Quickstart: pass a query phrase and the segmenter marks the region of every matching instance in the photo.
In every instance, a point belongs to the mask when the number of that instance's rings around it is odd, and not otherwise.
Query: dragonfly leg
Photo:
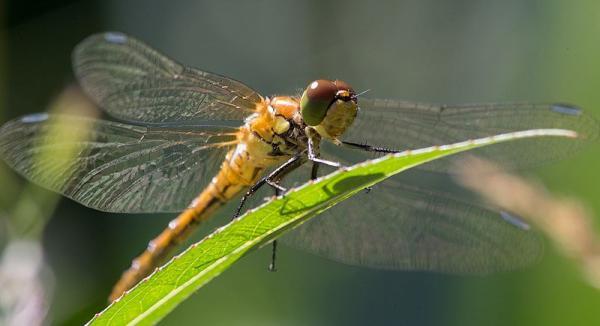
[[[363,150],[369,152],[384,153],[382,154],[398,153],[402,152],[402,151],[390,149],[388,148],[376,146],[372,146],[365,143],[356,143],[344,141],[342,141],[342,144],[352,148],[357,149]],[[372,189],[372,187],[367,187],[366,189],[365,187],[366,193],[370,193]]]
[[[251,187],[249,189],[242,197],[241,201],[233,218],[237,218],[240,214],[246,200],[251,196],[266,183],[275,189],[276,196],[279,196],[288,190],[279,184],[279,183],[284,176],[305,162],[304,153],[299,154],[294,156],[273,171],[267,176],[261,179]],[[269,265],[268,270],[272,272],[276,271],[276,266],[277,240],[274,240],[272,244],[272,251],[271,262]]]
[[[235,214],[231,219],[237,218],[241,213],[241,211],[247,199],[249,198],[265,184],[269,185],[275,189],[277,195],[288,190],[280,185],[279,186],[279,181],[288,173],[299,166],[303,163],[302,159],[302,155],[295,155],[287,161],[274,170],[268,175],[262,178],[252,186],[248,190],[242,197]]]
[[[315,180],[318,176],[318,172],[319,164],[315,163],[313,163],[311,171],[311,180]]]
[[[273,272],[277,271],[276,270],[276,264],[277,244],[277,240],[272,241],[272,249],[271,262],[268,267],[268,271]],[[276,196],[280,196],[285,190],[282,191],[281,189],[285,189],[277,184],[278,187],[274,187]]]
[[[276,262],[277,244],[277,240],[274,240],[272,244],[272,251],[271,262],[268,267],[268,270],[271,272],[275,272],[276,270]]]
[[[266,183],[266,177],[262,178],[251,187],[248,190],[242,197],[237,209],[236,212],[232,218],[233,219],[237,218],[240,214],[244,204],[247,199],[251,196]]]
[[[278,196],[283,193],[287,191],[287,189],[279,184],[277,181],[266,178],[265,181],[265,182],[273,188],[274,188],[276,192],[276,196]]]
[[[322,164],[338,168],[342,167],[342,163],[321,159],[319,156],[318,148],[318,144],[315,144],[315,142],[312,137],[308,136],[308,160],[312,161],[313,163]]]
[[[342,141],[342,144],[352,148],[363,150],[369,152],[386,153],[384,154],[397,153],[403,152],[402,151],[390,149],[388,148],[376,146],[365,144]]]
[[[309,160],[315,163],[327,165],[333,167],[338,168],[342,167],[341,163],[327,160],[318,158],[319,157],[310,157],[309,155]]]

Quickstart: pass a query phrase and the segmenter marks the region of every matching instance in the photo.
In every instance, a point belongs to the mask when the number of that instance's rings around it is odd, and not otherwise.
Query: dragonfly
[[[154,270],[194,230],[228,203],[239,198],[237,216],[246,201],[262,188],[282,193],[292,186],[318,177],[320,166],[335,169],[373,156],[534,128],[559,128],[577,131],[577,139],[544,138],[523,140],[476,150],[475,154],[518,168],[566,157],[598,137],[600,128],[596,120],[575,106],[558,103],[506,103],[455,105],[437,105],[387,99],[366,99],[343,80],[314,80],[300,93],[290,96],[263,96],[245,84],[230,78],[180,64],[130,36],[115,31],[90,36],[77,45],[73,53],[73,69],[82,89],[111,119],[102,119],[41,113],[28,115],[8,122],[0,128],[0,153],[8,165],[28,179],[93,209],[117,213],[148,213],[165,212],[178,214],[132,263],[114,287],[109,300],[115,300]],[[452,168],[446,159],[431,163],[390,179],[302,225],[281,240],[292,245],[343,263],[392,270],[419,270],[452,273],[479,274],[518,268],[533,263],[542,252],[537,235],[518,217],[486,205],[451,182]],[[81,133],[82,126],[88,127],[85,139],[48,139],[48,130],[59,128],[69,134]],[[69,142],[76,142],[78,149],[67,162],[59,153]]]

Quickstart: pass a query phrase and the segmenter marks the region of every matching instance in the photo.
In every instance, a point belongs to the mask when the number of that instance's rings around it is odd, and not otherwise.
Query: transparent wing
[[[379,184],[369,193],[362,193],[325,212],[288,235],[285,239],[292,245],[341,262],[384,269],[425,270],[458,273],[482,273],[519,268],[537,260],[542,250],[541,243],[527,225],[516,217],[482,204],[478,197],[455,184],[449,176],[451,165],[447,160],[439,160],[425,166],[401,174]],[[508,132],[537,128],[561,128],[578,131],[578,139],[562,139],[542,138],[495,145],[472,152],[512,167],[524,167],[566,156],[598,137],[600,128],[597,122],[577,108],[565,105],[523,104],[493,104],[450,106],[433,105],[387,100],[361,100],[361,110],[353,126],[347,132],[343,140],[400,149],[413,149],[450,143]],[[320,150],[325,157],[348,165],[370,156],[324,143]],[[289,185],[308,179],[308,168],[290,176]]]
[[[299,227],[282,239],[292,246],[347,264],[367,266],[380,269],[405,270],[421,270],[454,273],[486,274],[490,272],[517,269],[533,262],[540,256],[543,248],[536,234],[529,230],[529,226],[515,217],[476,203],[476,199],[468,200],[469,194],[457,189],[432,191],[440,178],[431,179],[427,172],[412,171],[406,175],[400,175],[376,185],[372,191],[359,193],[354,197],[341,203]],[[441,187],[448,186],[447,182],[437,184]],[[428,180],[431,185],[424,185]]]
[[[256,103],[262,100],[256,92],[240,82],[215,74],[183,66],[154,50],[138,40],[120,33],[104,33],[88,37],[77,46],[73,54],[73,64],[75,73],[85,91],[105,110],[112,116],[122,120],[141,122],[163,122],[213,120],[241,120],[254,111]]]
[[[26,116],[9,122],[0,128],[0,154],[8,164],[31,181],[58,192],[86,206],[104,211],[137,213],[148,212],[174,212],[183,210],[211,179],[219,168],[228,148],[235,140],[233,134],[237,129],[225,127],[146,127],[72,116],[39,114]]]
[[[535,165],[545,161],[566,157],[590,141],[598,138],[600,127],[597,121],[576,107],[560,104],[533,104],[529,103],[461,105],[455,106],[423,104],[391,100],[359,99],[361,109],[355,122],[343,138],[348,141],[359,142],[401,150],[422,148],[434,145],[446,144],[508,132],[539,128],[562,128],[578,132],[579,136],[577,140],[554,137],[534,138],[490,146],[470,152],[503,164],[508,167],[526,167]],[[426,165],[421,168],[444,172],[448,171],[447,161],[443,160]]]

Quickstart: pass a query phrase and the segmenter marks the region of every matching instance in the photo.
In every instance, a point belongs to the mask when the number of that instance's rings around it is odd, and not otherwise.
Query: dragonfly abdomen
[[[204,221],[211,217],[218,209],[236,196],[243,190],[257,181],[267,167],[279,161],[280,158],[269,157],[265,150],[271,150],[269,145],[254,137],[250,137],[237,144],[235,148],[229,151],[218,174],[214,177],[208,185],[192,202],[189,207],[176,218],[170,222],[168,227],[154,239],[150,241],[147,248],[140,256],[133,260],[131,267],[123,273],[122,277],[113,289],[109,299],[113,301],[148,275],[163,261],[176,246],[182,242]],[[239,132],[252,135],[247,129],[242,128]]]

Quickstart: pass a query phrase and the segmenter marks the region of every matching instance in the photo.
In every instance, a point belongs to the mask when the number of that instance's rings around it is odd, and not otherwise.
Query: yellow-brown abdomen
[[[235,149],[228,152],[219,172],[202,192],[194,200],[186,210],[181,213],[178,217],[171,221],[166,229],[148,244],[147,249],[133,261],[131,267],[123,273],[121,278],[114,287],[109,300],[114,301],[148,275],[160,264],[165,260],[173,249],[184,240],[204,221],[211,217],[218,209],[237,195],[243,190],[254,183],[262,174],[266,166],[254,164],[252,154],[247,151],[248,144],[238,144]]]

